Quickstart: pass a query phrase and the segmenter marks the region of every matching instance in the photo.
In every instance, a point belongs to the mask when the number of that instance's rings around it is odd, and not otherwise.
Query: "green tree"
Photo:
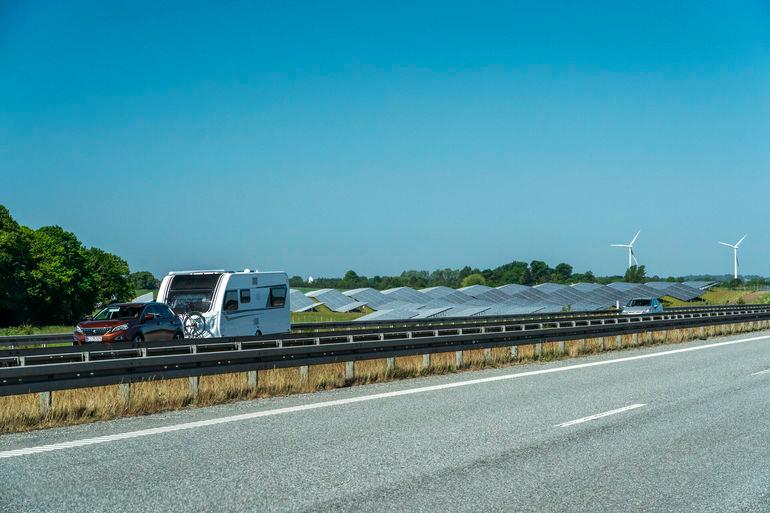
[[[289,279],[289,283],[290,287],[294,287],[294,288],[306,286],[305,285],[304,279],[300,276],[296,275],[294,276],[293,276]]]
[[[27,290],[30,278],[29,274],[32,267],[32,262],[29,254],[32,235],[31,230],[18,224],[12,217],[6,207],[0,204],[0,326],[17,325],[28,322],[30,318]]]
[[[638,266],[635,265],[628,268],[624,276],[623,281],[633,283],[642,283],[646,281],[646,270],[644,265]]]
[[[147,271],[139,271],[130,274],[130,278],[131,284],[134,290],[148,290],[157,289],[161,282],[151,273]]]
[[[86,250],[87,262],[87,271],[92,279],[93,293],[90,303],[91,308],[116,301],[128,301],[133,297],[135,288],[132,284],[132,280],[129,276],[129,267],[126,261],[115,255],[93,247]],[[151,280],[148,280],[151,287],[141,287],[154,290],[156,280],[149,272]]]
[[[545,282],[552,271],[546,263],[542,261],[535,261],[537,260],[531,262],[529,266],[532,278],[532,281],[536,284]]]
[[[466,287],[474,285],[486,285],[486,281],[483,275],[479,273],[475,273],[467,276],[462,280],[461,285],[462,287]]]
[[[92,310],[95,293],[94,281],[88,270],[88,258],[86,250],[74,235],[57,226],[47,226],[34,231],[29,253],[33,263],[33,268],[30,273],[30,284],[27,289],[31,314],[36,322],[62,324],[73,322]]]
[[[573,271],[573,267],[571,265],[564,263],[559,263],[554,269],[554,274],[558,282],[565,283],[569,281],[572,276]]]

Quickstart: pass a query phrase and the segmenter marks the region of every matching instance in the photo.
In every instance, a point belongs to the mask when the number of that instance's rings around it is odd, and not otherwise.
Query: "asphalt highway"
[[[310,511],[347,511],[708,512],[770,512],[770,332],[639,349],[562,361],[407,380],[299,396],[263,400],[0,437],[0,512]]]

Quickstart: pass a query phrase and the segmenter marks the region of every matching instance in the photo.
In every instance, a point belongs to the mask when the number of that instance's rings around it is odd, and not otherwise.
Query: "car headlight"
[[[128,326],[127,322],[126,324],[122,324],[111,329],[110,332],[117,332],[127,330],[129,326]]]
[[[78,333],[82,334],[83,332],[80,326],[76,326],[74,331],[77,333]]]

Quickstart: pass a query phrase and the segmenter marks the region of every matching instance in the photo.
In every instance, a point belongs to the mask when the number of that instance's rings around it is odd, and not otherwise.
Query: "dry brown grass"
[[[344,363],[311,366],[304,380],[298,368],[276,369],[259,372],[257,389],[248,388],[246,372],[200,377],[197,398],[191,397],[188,378],[136,383],[132,385],[130,401],[126,404],[121,403],[118,385],[53,392],[53,407],[44,415],[40,414],[38,394],[0,397],[0,433],[5,433],[106,420],[128,415],[142,415],[194,406],[204,406],[240,400],[310,392],[347,386],[463,370],[559,359],[637,346],[676,343],[694,339],[768,328],[769,322],[757,322],[739,326],[728,325],[635,334],[618,337],[591,338],[564,342],[563,353],[559,342],[543,341],[539,356],[533,344],[518,346],[516,360],[512,359],[509,347],[493,348],[489,359],[482,348],[463,352],[463,362],[458,370],[454,352],[437,353],[430,356],[430,366],[424,367],[422,355],[395,358],[395,367],[388,369],[386,359],[355,362],[355,379],[346,380]]]

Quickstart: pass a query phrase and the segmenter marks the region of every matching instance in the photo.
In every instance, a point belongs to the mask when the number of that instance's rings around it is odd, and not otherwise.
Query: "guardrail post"
[[[300,380],[305,381],[308,379],[309,373],[309,366],[305,365],[299,367],[299,372]]]
[[[431,362],[432,358],[430,353],[427,353],[422,355],[422,368],[425,369],[429,368],[431,366]]]
[[[48,391],[44,392],[39,392],[39,400],[40,416],[46,416],[50,413],[53,404],[52,399],[53,399],[52,392]]]
[[[131,382],[119,383],[119,400],[122,405],[126,406],[130,403],[131,387]]]
[[[258,386],[258,371],[254,370],[247,372],[247,386],[250,391],[256,391]]]
[[[564,354],[566,349],[566,345],[565,341],[561,340],[563,341],[559,341],[558,345],[559,351],[560,354]]]
[[[386,371],[388,372],[392,372],[395,368],[395,357],[388,357],[386,360]]]
[[[518,346],[514,345],[510,347],[510,356],[512,360],[517,360],[518,358]]]
[[[492,352],[491,348],[485,348],[484,351],[484,359],[485,363],[487,363],[491,362],[492,358]]]
[[[622,335],[616,335],[615,340],[615,348],[617,349],[622,347]]]
[[[458,368],[462,367],[464,363],[463,352],[461,351],[456,351],[455,354],[455,366]]]
[[[188,378],[190,396],[191,396],[193,401],[197,401],[199,389],[199,376],[192,376]]]
[[[579,339],[578,342],[578,351],[579,353],[583,353],[585,350],[585,339]]]
[[[349,361],[344,363],[346,364],[345,371],[345,379],[348,380],[353,380],[355,377],[355,362],[353,361]]]
[[[542,356],[542,344],[543,343],[539,342],[535,344],[535,356],[538,357]]]

